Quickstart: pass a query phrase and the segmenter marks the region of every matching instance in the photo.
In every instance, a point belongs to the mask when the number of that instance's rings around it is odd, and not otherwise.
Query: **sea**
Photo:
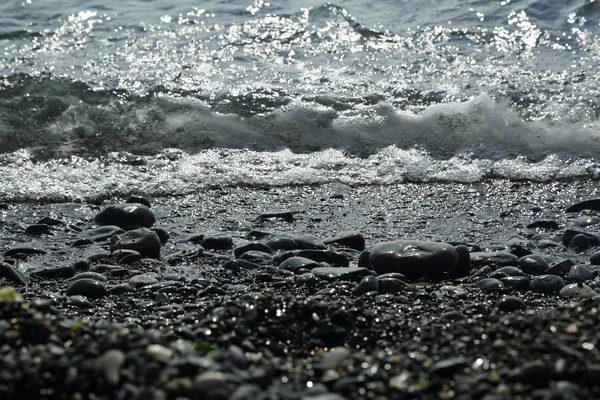
[[[392,185],[406,183],[474,183],[492,180],[549,182],[600,179],[600,0],[354,0],[331,2],[316,0],[3,0],[0,4],[0,202],[77,202],[138,194],[152,197],[193,195],[209,188],[263,188],[305,185]]]

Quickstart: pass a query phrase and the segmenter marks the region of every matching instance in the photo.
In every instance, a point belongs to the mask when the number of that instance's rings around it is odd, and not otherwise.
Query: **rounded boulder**
[[[455,268],[458,264],[459,256],[455,247],[447,243],[426,241],[406,240],[397,240],[399,241],[384,242],[377,244],[372,248],[369,261],[375,272],[379,275],[387,273],[400,273],[412,279],[418,278],[425,275],[433,275],[449,271]]]

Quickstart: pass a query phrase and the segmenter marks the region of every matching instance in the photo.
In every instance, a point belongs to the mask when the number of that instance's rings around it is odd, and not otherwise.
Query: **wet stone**
[[[507,266],[505,267],[501,267],[494,272],[499,273],[503,273],[507,275],[505,276],[525,276],[525,272],[521,269],[517,267],[511,266]]]
[[[5,251],[4,256],[7,257],[16,257],[36,255],[44,255],[48,253],[47,251],[42,249],[31,247],[15,247]]]
[[[440,288],[433,292],[433,294],[440,298],[446,297],[453,298],[466,298],[467,294],[466,290],[462,288],[457,286],[448,285],[444,285],[440,287]]]
[[[310,272],[308,272],[300,275],[296,278],[295,283],[299,285],[312,286],[313,286],[317,285],[320,281],[320,279],[314,274]]]
[[[527,274],[534,275],[539,275],[544,274],[548,267],[548,263],[546,259],[542,256],[538,254],[530,254],[532,255],[527,255],[518,259],[518,263],[522,271]]]
[[[486,265],[505,266],[517,266],[519,258],[515,255],[510,253],[498,251],[499,252],[481,252],[471,253],[471,261],[473,265],[480,266]]]
[[[311,268],[311,272],[318,278],[331,281],[336,280],[348,280],[353,281],[358,280],[365,276],[369,274],[369,270],[364,268],[350,267],[319,267]]]
[[[475,286],[486,292],[495,291],[500,291],[505,289],[505,287],[503,283],[499,279],[491,278],[485,278],[480,280],[475,283]]]
[[[297,235],[293,236],[293,238],[297,244],[299,249],[306,250],[325,250],[326,247],[322,240],[315,236],[306,234],[301,235]]]
[[[300,269],[304,269],[311,270],[321,266],[315,261],[307,258],[299,257],[291,257],[282,262],[279,266],[279,269],[282,269],[290,271],[297,271]]]
[[[458,264],[458,254],[455,247],[446,243],[436,242],[404,240],[385,242],[376,244],[371,250],[369,260],[374,270],[379,274],[394,272],[402,273],[411,279],[415,279],[425,275],[443,273],[451,270]]]
[[[575,265],[571,267],[568,276],[568,280],[579,282],[592,280],[594,277],[594,273],[585,265]]]
[[[129,282],[132,286],[140,288],[139,287],[147,286],[155,284],[159,282],[157,278],[152,274],[142,274],[131,277],[128,282]]]
[[[44,234],[48,235],[52,233],[50,229],[50,226],[46,224],[32,224],[34,225],[30,225],[25,229],[24,233],[26,234],[33,235],[40,235]]]
[[[377,279],[379,288],[379,293],[384,294],[392,294],[401,293],[414,292],[417,290],[413,286],[401,280],[392,278],[382,278]]]
[[[580,282],[581,283],[572,283],[565,286],[560,290],[559,294],[561,297],[574,298],[590,298],[595,296],[599,294],[590,287]]]
[[[592,245],[587,235],[583,234],[578,234],[573,237],[569,243],[568,248],[576,252],[583,252],[591,248],[593,246]]]
[[[31,276],[37,276],[49,278],[67,278],[75,276],[75,270],[73,266],[69,265],[70,266],[65,266],[53,268],[46,268],[35,271],[28,274]]]
[[[0,262],[0,278],[5,278],[9,281],[21,285],[25,285],[28,283],[28,279],[25,274],[24,274],[16,267],[8,263]]]
[[[590,257],[590,264],[595,265],[600,265],[600,251],[595,251]]]
[[[100,273],[95,272],[91,271],[85,271],[87,272],[82,272],[68,279],[68,281],[75,281],[81,279],[88,279],[95,280],[101,282],[107,282],[108,280],[106,276]]]
[[[356,286],[353,292],[354,296],[359,296],[371,292],[379,292],[379,284],[377,278],[370,275],[363,278]]]
[[[110,239],[113,235],[120,234],[124,232],[124,230],[117,226],[111,225],[103,226],[94,229],[82,231],[81,235],[85,236],[91,240],[95,242],[101,242]]]
[[[238,257],[239,259],[251,262],[257,264],[266,264],[271,262],[273,258],[271,254],[266,252],[258,251],[251,250],[244,253]]]
[[[142,204],[132,203],[127,203],[123,204],[119,204],[106,207],[103,211],[96,215],[95,220],[98,224],[105,225],[114,225],[126,230],[141,228],[149,228],[153,226],[156,220],[154,214],[149,208]]]
[[[329,237],[323,240],[323,243],[327,245],[334,244],[351,248],[362,252],[365,248],[365,240],[362,234],[355,232],[346,232],[335,236]]]
[[[111,253],[121,249],[128,250],[133,250],[138,252],[143,257],[160,258],[160,253],[161,245],[160,240],[155,232],[146,228],[141,228],[139,229],[131,230],[119,235],[117,235],[111,238]]]
[[[559,262],[553,264],[546,270],[546,274],[548,274],[560,276],[566,276],[570,271],[571,267],[575,265],[575,262],[569,259],[566,259]]]
[[[107,294],[107,290],[103,283],[96,280],[88,279],[79,279],[70,284],[66,291],[67,296],[75,296],[79,295],[94,299],[101,298]]]
[[[126,203],[136,203],[141,204],[149,208],[151,207],[151,204],[148,198],[141,196],[133,195],[129,197],[128,197],[126,201]]]
[[[271,249],[266,245],[262,243],[258,242],[250,242],[236,247],[235,247],[233,251],[236,258],[238,258],[243,254],[246,252],[251,251],[258,251],[266,253],[271,253]]]
[[[532,280],[531,285],[531,289],[533,292],[547,294],[558,294],[561,289],[565,286],[564,280],[560,277],[555,275],[543,275],[536,278]]]
[[[594,247],[600,246],[600,239],[596,236],[587,232],[581,230],[573,229],[567,229],[563,235],[562,240],[564,246],[569,247],[571,242],[576,236],[581,235],[585,236],[589,240],[586,242],[580,237],[581,243],[586,246],[589,241],[589,246]]]
[[[340,267],[349,267],[349,259],[344,255],[333,251],[323,250],[300,250],[295,256],[307,258],[319,262],[324,262],[328,264]]]
[[[526,309],[526,305],[524,301],[517,297],[511,296],[504,296],[498,301],[497,305],[499,310],[510,312]]]
[[[293,238],[284,236],[276,236],[278,237],[273,237],[266,240],[262,243],[267,246],[273,251],[282,251],[289,250],[298,249],[299,247],[297,243]]]
[[[201,244],[205,249],[216,250],[228,250],[233,248],[234,246],[233,240],[231,236],[219,235],[221,236],[205,236],[202,240]]]
[[[526,291],[530,290],[530,286],[531,282],[529,278],[522,276],[507,276],[509,277],[500,278],[500,280],[508,290],[509,289],[520,291]]]

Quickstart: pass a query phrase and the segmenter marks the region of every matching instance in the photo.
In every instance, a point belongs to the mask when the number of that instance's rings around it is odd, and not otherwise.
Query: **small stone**
[[[46,268],[32,272],[28,275],[33,276],[37,276],[49,278],[69,278],[75,276],[75,270],[73,266],[69,265],[70,266],[65,266],[53,268]]]
[[[379,284],[377,278],[374,276],[365,276],[361,281],[355,288],[353,292],[354,296],[359,296],[369,292],[379,292]]]
[[[29,225],[25,230],[24,234],[37,235],[45,234],[47,235],[52,233],[50,229],[50,226],[46,224],[32,224],[34,225]]]
[[[598,295],[598,293],[588,286],[582,283],[574,283],[564,286],[559,292],[560,297],[584,298],[590,298]]]
[[[4,256],[7,257],[17,257],[35,255],[43,255],[47,254],[47,251],[45,250],[32,247],[18,247],[16,248],[12,248],[6,251],[5,250]]]
[[[587,235],[583,234],[579,234],[575,236],[574,236],[569,243],[568,248],[576,252],[582,252],[587,250],[592,247],[592,245]]]
[[[562,278],[558,276],[554,275],[543,275],[535,278],[531,283],[531,288],[532,292],[547,294],[558,294],[561,289],[565,286],[565,284]]]
[[[568,207],[565,212],[568,213],[574,212],[578,212],[584,210],[600,210],[600,199],[590,199],[592,200],[587,200],[576,203]]]
[[[315,236],[306,234],[301,235],[294,235],[293,238],[297,244],[299,249],[304,250],[325,250],[326,247],[322,240]]]
[[[153,226],[156,220],[152,211],[146,206],[142,204],[132,203],[127,203],[108,206],[103,211],[96,215],[95,220],[98,224],[105,225],[114,225],[126,230],[141,228],[149,228]]]
[[[365,239],[361,233],[355,232],[346,232],[335,236],[329,237],[323,240],[324,244],[328,245],[331,244],[336,244],[342,246],[348,247],[362,252],[365,248]]]
[[[126,203],[136,203],[141,204],[149,208],[151,207],[151,204],[149,200],[145,197],[135,195],[131,195],[126,201]]]
[[[90,279],[78,279],[69,285],[66,292],[67,296],[74,296],[79,295],[94,299],[101,298],[107,294],[107,290],[103,283]]]
[[[144,273],[146,274],[142,274],[131,277],[128,282],[133,286],[137,288],[152,285],[158,283],[159,281],[155,276],[154,274],[150,274]]]
[[[311,272],[318,278],[330,281],[339,280],[346,280],[355,281],[362,278],[370,273],[368,269],[363,268],[353,267],[325,267],[317,266],[319,267],[312,268]]]
[[[505,276],[525,276],[525,272],[520,268],[512,266],[507,266],[505,267],[501,267],[494,272],[499,273],[503,273],[507,275]]]
[[[512,296],[504,296],[499,300],[497,305],[500,310],[510,312],[525,309],[526,305],[524,301],[516,297]]]
[[[28,279],[19,269],[12,265],[4,262],[0,262],[0,278],[5,278],[17,284],[22,285],[27,285]]]
[[[103,283],[108,281],[107,277],[103,274],[91,271],[85,271],[87,272],[82,272],[66,280],[72,282],[81,279],[89,279],[98,281]]]
[[[515,255],[507,252],[498,251],[496,252],[477,252],[471,253],[471,261],[473,265],[478,266],[492,265],[497,266],[517,266],[519,258]]]
[[[572,266],[575,265],[575,262],[569,259],[566,259],[559,262],[553,264],[546,270],[546,274],[548,274],[560,276],[565,276],[569,273]]]
[[[244,253],[237,258],[248,261],[252,263],[259,264],[266,264],[271,263],[273,258],[270,252],[255,251],[251,250]]]
[[[205,249],[216,250],[227,250],[232,249],[234,245],[232,237],[230,236],[220,235],[222,236],[204,236],[202,240],[202,245]]]
[[[391,294],[411,292],[415,292],[417,290],[413,286],[401,280],[392,278],[378,278],[379,293],[384,294]]]
[[[452,358],[438,361],[430,366],[430,373],[446,378],[450,377],[456,373],[462,371],[468,364],[467,360],[463,357],[455,357],[457,358]]]
[[[159,344],[151,344],[146,347],[146,354],[151,357],[160,361],[165,362],[170,361],[174,353],[171,349]]]
[[[145,228],[141,228],[139,229],[131,230],[119,235],[114,236],[111,240],[111,252],[121,249],[133,250],[138,252],[143,257],[160,258],[160,254],[161,244],[157,234],[152,230]]]
[[[349,259],[344,255],[333,251],[323,250],[300,250],[295,256],[307,258],[313,260],[317,262],[324,262],[333,266],[344,267],[349,267]]]
[[[397,240],[399,241],[385,242],[377,244],[372,248],[370,255],[370,263],[378,274],[382,274],[392,272],[398,272],[403,274],[412,279],[416,279],[425,275],[436,274],[449,271],[456,267],[458,260],[458,254],[455,247],[446,243],[437,242],[406,240]]]
[[[443,285],[437,290],[433,292],[438,298],[448,297],[451,298],[467,298],[467,292],[463,288],[455,286],[447,285]]]
[[[572,266],[569,272],[568,277],[571,281],[581,282],[591,280],[595,277],[593,273],[586,265],[576,265]]]
[[[530,279],[524,276],[507,276],[509,277],[500,278],[500,280],[504,285],[508,289],[513,289],[519,291],[526,291],[530,290],[531,283]]]
[[[500,291],[505,289],[504,284],[499,279],[491,278],[484,278],[475,283],[475,286],[486,292],[495,291]]]
[[[344,361],[352,357],[352,352],[348,348],[344,347],[336,347],[323,354],[320,364],[320,368],[325,370],[330,369],[337,369]]]
[[[316,327],[312,332],[312,336],[319,339],[323,340],[328,346],[336,346],[342,344],[343,341],[347,333],[346,329],[338,325],[331,322],[326,322]]]
[[[320,281],[320,279],[314,274],[310,272],[308,272],[300,275],[296,278],[295,283],[299,285],[309,286],[313,286],[317,285]]]
[[[297,271],[300,269],[305,269],[310,270],[321,266],[315,261],[307,258],[299,257],[292,257],[287,259],[280,264],[278,268],[291,271]]]
[[[297,243],[293,238],[285,236],[278,236],[267,239],[262,243],[267,246],[273,251],[289,250],[298,249],[299,247]]]
[[[595,251],[590,257],[590,264],[595,265],[600,265],[600,251]]]
[[[585,236],[588,240],[590,246],[595,247],[600,246],[600,239],[596,236],[587,232],[581,230],[573,229],[567,229],[563,235],[562,240],[564,246],[569,247],[570,244],[575,236],[581,235]],[[584,245],[587,243],[581,239]]]
[[[530,254],[532,255],[527,255],[518,259],[518,263],[522,271],[528,274],[533,275],[539,275],[544,274],[548,267],[548,263],[545,258],[538,254]]]
[[[538,220],[531,223],[526,226],[529,229],[536,229],[551,230],[555,230],[559,229],[559,226],[557,222],[553,220]]]
[[[113,225],[107,225],[84,231],[81,234],[94,241],[95,242],[101,242],[111,238],[114,235],[124,233],[124,230],[117,226]]]

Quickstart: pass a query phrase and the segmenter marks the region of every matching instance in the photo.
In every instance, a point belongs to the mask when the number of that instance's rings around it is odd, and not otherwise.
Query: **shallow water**
[[[600,85],[595,77],[600,63],[600,4],[596,1],[516,1],[486,2],[382,1],[375,4],[355,0],[338,3],[277,1],[153,2],[30,1],[0,4],[0,181],[6,182],[2,200],[72,199],[137,192],[150,195],[190,193],[211,186],[319,184],[323,183],[386,184],[410,181],[474,182],[494,178],[551,181],[598,176]]]

